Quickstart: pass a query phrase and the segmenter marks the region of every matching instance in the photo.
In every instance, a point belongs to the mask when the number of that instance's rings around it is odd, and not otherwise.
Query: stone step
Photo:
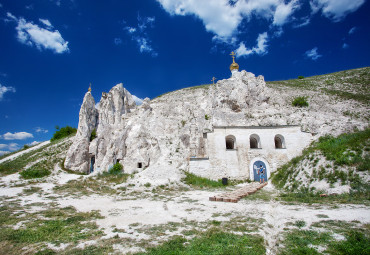
[[[253,183],[248,184],[245,186],[236,190],[211,197],[209,197],[210,202],[211,201],[216,201],[229,202],[236,203],[242,198],[249,195],[254,193],[261,189],[268,184],[266,183],[268,182],[261,184],[257,182],[253,182]]]

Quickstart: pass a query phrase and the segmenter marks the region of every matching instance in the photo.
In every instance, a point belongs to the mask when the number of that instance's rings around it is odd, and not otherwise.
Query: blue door
[[[267,170],[266,166],[264,162],[257,160],[259,161],[255,161],[253,165],[254,181],[258,181],[259,183],[261,175],[263,174],[265,183],[268,179],[267,178]],[[261,170],[262,168],[262,172],[261,174]]]
[[[90,169],[90,173],[92,173],[94,171],[95,157],[94,155],[92,158],[91,156]]]

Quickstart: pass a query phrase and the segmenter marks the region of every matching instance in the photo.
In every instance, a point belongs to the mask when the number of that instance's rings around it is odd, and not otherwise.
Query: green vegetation
[[[90,141],[94,140],[97,136],[96,131],[96,129],[94,128],[91,133],[90,137]]]
[[[92,221],[103,217],[98,212],[94,211],[85,213],[76,211],[74,207],[69,207],[59,208],[55,207],[33,213],[24,213],[19,204],[2,201],[0,208],[0,239],[2,254],[16,254],[21,253],[21,250],[32,245],[33,249],[38,250],[45,246],[45,241],[54,244],[67,243],[71,242],[76,244],[79,240],[91,240],[96,238],[102,236],[102,232],[97,230],[97,225]],[[19,224],[20,228],[14,229],[14,224]],[[46,253],[38,253],[41,254],[48,254]]]
[[[370,94],[368,88],[368,84],[370,84],[370,67],[349,70],[328,74],[316,76],[295,79],[282,81],[277,81],[267,82],[267,86],[284,86],[289,87],[296,88],[300,90],[308,90],[321,91],[328,94],[333,95],[345,100],[351,99],[368,105],[370,102]]]
[[[22,155],[11,160],[6,161],[0,164],[0,176],[2,176],[18,172],[23,170],[28,164],[37,160],[38,159],[43,158],[45,159],[37,163],[32,166],[33,169],[45,169],[49,170],[54,168],[55,164],[63,160],[59,156],[60,154],[65,152],[71,144],[73,142],[66,140],[59,140],[54,142],[53,142],[43,146],[35,150],[30,151],[23,154]]]
[[[300,97],[296,97],[292,102],[292,105],[298,107],[308,107],[309,105],[306,99],[306,97],[302,96],[298,96]]]
[[[321,254],[312,246],[326,245],[332,238],[329,233],[325,232],[321,232],[310,230],[302,230],[294,229],[286,234],[284,244],[285,248],[281,250],[279,254],[283,255],[298,254]]]
[[[24,179],[28,179],[39,178],[50,175],[51,172],[50,171],[46,169],[41,169],[32,167],[30,168],[29,168],[20,172],[20,174]]]
[[[205,120],[209,120],[210,119],[210,115],[209,117],[206,113],[205,116]]]
[[[315,202],[335,201],[338,202],[370,202],[370,188],[368,184],[362,181],[358,174],[354,171],[341,171],[338,166],[354,167],[359,171],[369,171],[369,163],[370,137],[370,129],[365,130],[347,134],[343,134],[337,137],[328,136],[320,138],[318,142],[314,143],[309,147],[304,150],[300,156],[294,158],[289,162],[281,167],[273,174],[271,179],[273,184],[279,188],[285,188],[288,193],[282,193],[279,197],[286,201]],[[316,192],[307,188],[311,182],[325,179],[328,183],[333,184],[340,180],[342,185],[349,184],[353,190],[348,194],[337,195],[335,198],[320,197],[319,191]],[[298,172],[303,170],[302,162],[306,162],[313,169],[312,174],[308,175],[306,183],[302,183],[296,179]],[[319,155],[323,155],[328,162],[326,166],[317,166]],[[291,185],[285,186],[288,182]]]
[[[298,79],[304,79],[304,76],[298,76]]]
[[[53,136],[50,141],[54,141],[59,140],[59,139],[64,138],[76,133],[77,131],[77,129],[69,126],[63,127],[59,129],[58,128],[60,127],[56,126],[57,130],[53,135]]]
[[[346,222],[340,221],[326,220],[312,224],[308,230],[300,229],[285,229],[288,231],[284,233],[285,239],[283,243],[284,247],[280,249],[278,254],[282,255],[285,254],[320,254],[343,255],[349,255],[370,254],[369,225],[360,226],[355,222]],[[338,238],[338,236],[343,238]]]
[[[209,255],[218,254],[252,254],[256,255],[261,254],[265,254],[265,249],[263,243],[263,238],[257,235],[239,235],[222,232],[217,229],[211,229],[188,242],[184,237],[177,236],[157,247],[149,249],[146,253],[139,253],[137,254],[166,255],[180,255],[205,254]]]
[[[200,177],[191,173],[187,172],[184,172],[186,176],[182,181],[184,181],[186,184],[201,188],[211,187],[213,188],[220,187],[224,187],[226,186],[222,184],[222,180],[214,181],[206,178]]]
[[[113,164],[113,167],[109,169],[108,174],[113,175],[119,175],[123,173],[123,168],[122,163],[121,165],[118,161],[114,166]]]

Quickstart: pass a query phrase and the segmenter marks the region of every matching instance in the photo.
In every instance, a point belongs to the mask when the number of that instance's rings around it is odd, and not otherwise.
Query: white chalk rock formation
[[[326,134],[336,134],[350,130],[356,127],[361,129],[368,124],[361,120],[351,120],[342,113],[347,106],[329,96],[317,91],[307,91],[271,86],[267,87],[263,77],[244,71],[239,72],[235,71],[231,78],[218,81],[216,85],[188,88],[172,92],[150,100],[146,98],[140,106],[136,106],[132,95],[120,83],[112,88],[109,93],[103,93],[97,112],[94,107],[94,100],[89,92],[85,95],[84,102],[81,107],[79,129],[74,142],[68,153],[65,166],[70,169],[81,172],[88,171],[91,157],[95,157],[94,173],[106,171],[116,162],[121,162],[126,173],[147,171],[146,179],[155,178],[151,175],[161,171],[157,168],[184,170],[188,169],[190,157],[202,158],[207,157],[207,143],[204,138],[205,133],[212,132],[215,126],[269,126],[300,125],[304,131],[321,135]],[[299,108],[291,106],[292,98],[303,95],[308,96],[310,106],[306,108]],[[93,128],[97,129],[97,138],[90,142],[89,138]],[[352,107],[362,107],[356,105]]]
[[[81,107],[79,115],[79,123],[77,133],[71,146],[68,151],[64,165],[68,169],[73,170],[79,172],[87,172],[89,168],[90,159],[89,155],[89,151],[90,137],[92,131],[96,128],[97,122],[97,111],[95,108],[95,102],[89,90],[85,95]]]

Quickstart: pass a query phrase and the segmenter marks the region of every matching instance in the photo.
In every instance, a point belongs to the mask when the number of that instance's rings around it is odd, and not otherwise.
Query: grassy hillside
[[[370,67],[366,67],[362,68],[349,70],[328,74],[309,77],[301,79],[296,79],[281,81],[275,81],[267,82],[268,86],[273,88],[275,86],[283,86],[300,89],[322,91],[322,92],[330,95],[334,95],[340,98],[348,100],[348,99],[352,99],[368,105],[370,101],[370,92],[369,88],[370,84]]]
[[[24,178],[41,177],[49,174],[49,171],[53,169],[55,165],[63,160],[67,151],[69,147],[72,143],[71,136],[63,139],[57,140],[41,147],[35,150],[25,150],[25,153],[19,156],[12,159],[7,160],[0,164],[0,176],[3,176],[18,172],[21,172]]]
[[[370,186],[367,181],[370,169],[370,129],[365,130],[347,134],[343,134],[337,137],[325,136],[321,138],[303,151],[302,155],[292,159],[292,160],[278,169],[272,176],[272,183],[276,186],[287,191],[316,195],[332,193],[337,194],[349,192],[366,201],[370,201]]]

